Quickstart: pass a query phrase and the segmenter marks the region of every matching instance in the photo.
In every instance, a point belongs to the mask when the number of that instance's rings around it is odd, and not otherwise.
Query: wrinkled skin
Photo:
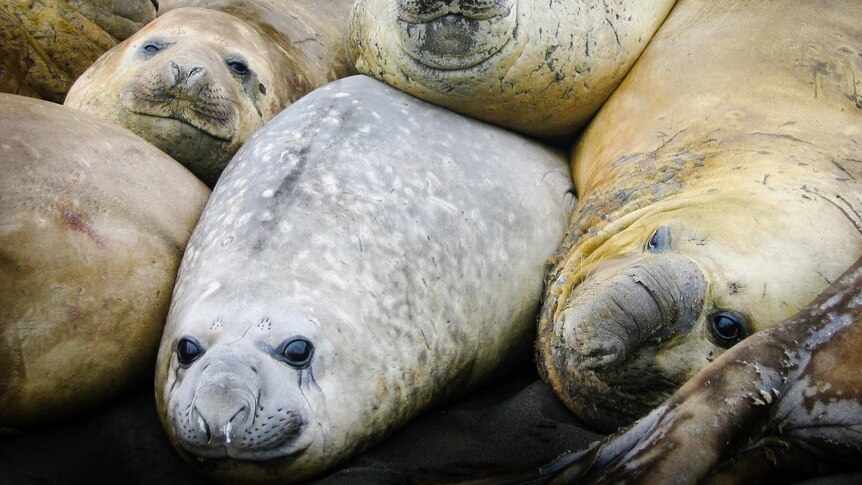
[[[571,207],[571,181],[564,154],[534,141],[423,102],[363,75],[330,83],[293,104],[254,135],[229,164],[194,232],[179,273],[157,365],[156,388],[160,415],[171,442],[197,468],[221,481],[297,482],[319,474],[383,439],[428,407],[470,390],[509,364],[529,356],[546,259],[560,242]]]
[[[420,98],[479,119],[531,135],[569,142],[576,131],[583,127],[618,85],[673,5],[673,0],[638,2],[623,0],[604,2],[564,0],[539,1],[533,0],[459,0],[445,1],[423,0],[360,0],[355,3],[350,25],[348,53],[355,69]]]
[[[95,61],[105,52],[134,33],[156,17],[156,2],[151,0],[93,0],[79,1],[57,0],[5,0],[0,7],[0,92],[31,96],[62,104],[72,83]]]
[[[200,9],[179,9],[159,17],[136,34],[107,53],[78,80],[69,92],[65,104],[121,125],[149,141],[187,167],[207,184],[213,185],[230,158],[250,134],[293,100],[283,78],[292,72],[286,56],[252,25],[219,11]]]
[[[180,259],[210,191],[188,171],[148,143],[124,129],[90,115],[49,102],[0,93],[0,172],[0,308],[0,428],[33,426],[59,420],[95,408],[143,381],[153,367]]]
[[[724,354],[689,381],[668,400],[629,429],[608,438],[579,453],[560,458],[539,472],[543,483],[787,483],[821,475],[859,471],[862,454],[862,379],[859,345],[862,340],[862,264],[860,260],[804,310],[782,324],[751,337]]]
[[[832,0],[827,8],[796,1],[720,3],[686,0],[679,2],[616,93],[601,110],[573,152],[572,166],[579,202],[566,237],[549,273],[537,344],[539,369],[568,407],[595,427],[610,432],[647,413],[726,349],[754,333],[775,325],[807,305],[862,254],[862,146],[862,125],[854,79],[862,79],[862,44],[858,24],[851,21],[854,2]],[[807,25],[798,31],[786,28],[784,22]],[[698,69],[691,69],[691,59],[698,59]]]

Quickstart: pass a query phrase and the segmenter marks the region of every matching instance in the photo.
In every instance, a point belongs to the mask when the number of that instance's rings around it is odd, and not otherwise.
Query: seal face
[[[414,96],[485,121],[535,136],[566,141],[589,120],[620,82],[673,5],[675,1],[636,2],[628,0],[597,2],[576,0],[541,2],[534,0],[360,0],[355,2],[349,28],[348,54],[357,72],[370,75]]]
[[[413,0],[398,3],[398,23],[401,33],[402,47],[407,54],[424,65],[437,69],[465,69],[485,61],[498,52],[512,39],[517,26],[517,4],[515,0],[499,0],[464,3],[460,2],[428,2]]]
[[[284,90],[273,86],[282,82],[278,77],[287,70],[277,48],[251,25],[227,14],[213,10],[189,8],[172,10],[157,18],[134,36],[107,53],[79,79],[70,91],[66,105],[90,112],[124,126],[155,145],[185,165],[208,184],[213,185],[224,166],[249,135],[288,103]]]
[[[862,375],[858,371],[858,347],[862,332],[862,263],[860,259],[803,310],[781,324],[758,333],[727,352],[697,374],[664,403],[631,427],[594,444],[588,449],[562,457],[539,472],[544,480],[566,483],[663,483],[668,481],[703,482],[743,481],[757,483],[772,480],[789,481],[857,471],[862,439],[856,431],[862,418]]]
[[[792,38],[781,25],[763,22],[788,8],[773,4],[740,11],[694,0],[676,7],[623,83],[593,121],[573,152],[572,168],[580,202],[549,276],[540,320],[537,359],[547,381],[575,413],[600,429],[609,430],[628,424],[665,400],[671,393],[720,354],[755,333],[778,324],[808,304],[862,254],[862,192],[858,138],[862,132],[851,81],[859,64],[859,44],[841,51],[830,48],[837,37],[858,38],[858,26],[847,22],[849,3],[825,13],[793,1],[793,20],[819,26]],[[818,97],[811,96],[811,73],[823,65],[836,66],[818,87]],[[759,32],[754,50],[750,39],[714,46],[714,35],[736,40],[745,29]],[[680,48],[705,61],[696,72],[676,55]],[[744,66],[745,89],[740,91],[740,66]]]
[[[298,481],[313,476],[383,438],[422,410],[482,381],[520,351],[528,353],[545,261],[561,237],[568,212],[566,198],[571,185],[563,154],[533,141],[429,105],[371,79],[359,75],[327,85],[296,102],[256,133],[236,155],[220,180],[185,254],[161,347],[157,375],[157,398],[164,425],[176,447],[202,470],[223,480]]]

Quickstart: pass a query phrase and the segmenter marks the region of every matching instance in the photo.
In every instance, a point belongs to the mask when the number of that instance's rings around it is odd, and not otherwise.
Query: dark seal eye
[[[155,42],[147,42],[142,48],[142,50],[149,54],[154,54],[162,50],[163,46]]]
[[[646,251],[654,253],[659,253],[669,251],[671,248],[671,236],[670,229],[666,226],[660,226],[653,234],[650,238],[646,246]]]
[[[247,65],[243,62],[238,60],[226,60],[227,65],[230,69],[230,70],[239,75],[244,75],[248,73],[249,69]]]
[[[314,348],[313,344],[305,338],[300,337],[289,340],[285,343],[280,351],[281,355],[286,362],[290,365],[297,368],[304,368],[310,363]]]
[[[176,351],[179,363],[183,365],[188,366],[198,359],[203,352],[199,344],[190,338],[182,337],[177,343]]]
[[[748,325],[746,319],[737,313],[730,311],[720,311],[712,314],[708,317],[708,322],[712,336],[716,343],[726,348],[730,347],[747,337],[749,333]]]

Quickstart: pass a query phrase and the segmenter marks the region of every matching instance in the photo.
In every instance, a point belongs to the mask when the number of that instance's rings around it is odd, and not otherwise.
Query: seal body
[[[0,59],[2,66],[0,73],[0,92],[24,95],[62,103],[73,82],[102,54],[155,18],[156,6],[152,0],[97,0],[77,1],[55,0],[6,0],[0,7]]]
[[[832,1],[827,9],[796,1],[717,3],[693,0],[680,1],[623,83],[593,121],[574,150],[572,165],[579,204],[549,276],[539,328],[538,359],[545,377],[579,416],[608,431],[643,415],[724,350],[754,332],[773,326],[805,306],[862,254],[862,190],[860,173],[862,122],[857,84],[862,63],[859,25],[851,21],[854,2]],[[784,22],[806,24],[806,28],[791,32]],[[698,69],[692,69],[689,59],[699,59]]]
[[[751,337],[702,370],[668,400],[629,429],[608,438],[586,450],[562,458],[541,470],[548,483],[766,483],[770,482],[787,483],[825,475],[836,475],[855,471],[857,481],[862,453],[862,441],[857,430],[862,426],[862,378],[858,351],[862,333],[862,261],[856,263],[818,298],[791,319]]]
[[[260,2],[185,2],[194,5],[205,5],[213,8],[186,7],[161,9],[158,17],[137,34],[104,55],[73,85],[65,104],[89,112],[124,126],[155,145],[186,166],[211,187],[227,163],[248,136],[285,107],[315,87],[345,74],[343,40],[331,49],[326,37],[307,32],[305,20],[312,14],[322,15],[302,2]],[[295,44],[282,33],[292,27],[307,34],[302,40],[324,52],[334,52],[330,58],[309,58],[299,46],[298,34],[294,33]],[[343,9],[344,24],[349,9],[346,5]]]
[[[299,481],[315,475],[384,437],[429,406],[469,389],[530,348],[545,262],[563,235],[570,179],[562,153],[503,130],[427,104],[367,77],[355,76],[329,84],[292,105],[251,138],[227,167],[194,233],[180,270],[157,367],[157,400],[167,432],[177,449],[200,469],[224,481]]]
[[[618,0],[607,2],[560,0],[541,2],[533,0],[436,1],[426,0],[360,0],[355,3],[350,23],[349,55],[357,71],[373,76],[417,97],[471,116],[531,135],[566,140],[586,124],[621,81],[674,4],[672,0],[645,2]]]
[[[23,427],[63,418],[97,405],[140,381],[154,362],[181,254],[210,191],[179,164],[126,130],[84,113],[36,99],[4,94],[0,96],[0,159],[3,175],[0,179],[0,340],[0,427]]]

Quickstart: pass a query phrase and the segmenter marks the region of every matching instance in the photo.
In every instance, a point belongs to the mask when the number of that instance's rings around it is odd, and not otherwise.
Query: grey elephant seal
[[[862,147],[862,126],[853,74],[862,68],[862,31],[854,20],[855,1],[831,1],[828,8],[794,0],[769,3],[719,4],[703,0],[680,1],[617,91],[594,119],[574,151],[572,170],[580,203],[549,276],[539,328],[538,360],[547,380],[580,417],[608,431],[644,415],[726,349],[754,333],[775,325],[806,306],[862,254]],[[786,27],[803,23],[809,27],[798,32]],[[687,59],[703,59],[695,70]],[[719,47],[714,38],[727,39]]]
[[[0,92],[23,95],[61,103],[75,80],[105,52],[132,35],[156,16],[156,0],[89,0],[83,1],[53,0],[5,0],[0,6]]]
[[[107,53],[75,82],[64,104],[91,113],[121,125],[149,141],[183,164],[210,186],[214,185],[224,167],[247,138],[282,109],[309,91],[346,73],[342,27],[341,42],[326,36],[337,24],[337,8],[330,9],[332,26],[317,33],[308,26],[309,18],[324,13],[308,9],[307,2],[271,2],[260,0],[253,2],[185,2],[209,8],[186,7],[161,10],[158,18],[132,37]],[[346,25],[348,6],[344,6],[342,16]],[[311,47],[305,48],[299,37]]]
[[[348,51],[356,71],[375,77],[417,97],[479,119],[531,135],[566,140],[586,124],[622,80],[674,4],[673,0],[648,1],[615,0],[608,2],[577,0],[461,0],[447,1],[421,0],[358,0],[351,18]]]
[[[362,75],[326,85],[289,107],[246,143],[225,171],[193,235],[181,266],[157,366],[157,401],[166,430],[176,448],[197,467],[221,480],[297,482],[319,473],[387,436],[421,411],[475,386],[528,348],[532,339],[545,262],[560,240],[568,212],[570,179],[560,152],[514,134],[425,103]]]
[[[124,129],[93,116],[49,102],[2,93],[0,97],[0,172],[0,307],[0,427],[19,428],[58,420],[97,407],[143,380],[154,363],[181,255],[210,191],[187,170],[153,146]]]
[[[829,483],[855,483],[859,476],[862,440],[858,431],[862,425],[862,360],[858,351],[862,337],[862,263],[861,259],[816,299],[796,315],[781,324],[757,334],[727,352],[685,384],[671,398],[632,426],[578,453],[565,456],[541,470],[542,483],[789,483],[816,477],[855,472],[855,480],[825,480]]]

